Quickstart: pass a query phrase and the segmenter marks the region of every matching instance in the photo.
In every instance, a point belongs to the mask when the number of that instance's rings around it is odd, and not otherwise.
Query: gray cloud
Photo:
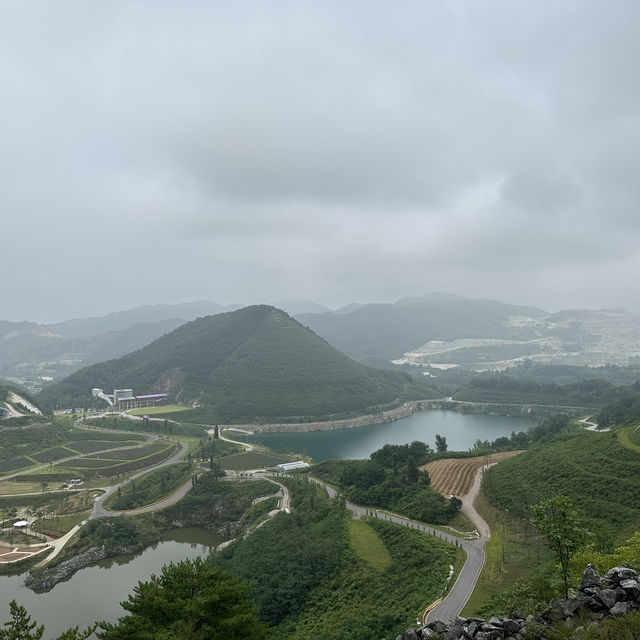
[[[69,2],[6,4],[0,8],[0,78],[3,88],[0,164],[0,207],[3,212],[2,266],[8,274],[0,318],[45,321],[106,312],[139,304],[208,298],[224,302],[250,302],[299,296],[336,306],[349,301],[391,300],[436,289],[544,306],[624,306],[640,311],[632,276],[640,270],[639,229],[640,93],[635,66],[640,53],[640,6],[635,2],[560,1],[552,4],[500,2],[277,2],[211,3],[113,2],[98,6]]]

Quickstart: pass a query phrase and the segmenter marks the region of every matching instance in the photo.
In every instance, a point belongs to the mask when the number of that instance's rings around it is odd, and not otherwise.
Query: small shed
[[[20,520],[16,522],[12,525],[16,528],[21,528],[19,529],[25,528],[25,530],[28,525],[28,521],[24,520]]]

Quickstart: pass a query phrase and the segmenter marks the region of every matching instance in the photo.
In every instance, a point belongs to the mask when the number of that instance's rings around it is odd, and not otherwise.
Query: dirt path
[[[441,620],[447,622],[460,614],[472,594],[485,562],[484,546],[489,539],[491,534],[489,526],[476,510],[473,504],[481,487],[484,470],[496,463],[478,468],[469,492],[462,497],[462,511],[476,527],[480,537],[476,540],[467,543],[463,547],[467,554],[467,559],[455,583],[445,598],[425,615],[424,620],[425,624],[428,620]]]
[[[245,452],[250,452],[254,451],[254,446],[240,441],[235,441],[226,437],[222,433],[223,429],[219,427],[219,439],[234,444],[239,445],[243,447]],[[234,430],[242,433],[253,434],[253,432],[243,429],[234,429],[228,428],[224,430]],[[210,434],[215,434],[215,428],[214,429],[210,429],[206,432]]]

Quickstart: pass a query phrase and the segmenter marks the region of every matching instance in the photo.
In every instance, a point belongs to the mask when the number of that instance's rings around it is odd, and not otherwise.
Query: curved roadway
[[[456,618],[465,606],[474,589],[483,567],[485,558],[484,547],[490,536],[489,526],[473,507],[473,503],[481,486],[483,467],[477,473],[470,491],[462,499],[463,504],[461,509],[477,528],[480,537],[474,540],[465,540],[415,521],[400,516],[389,514],[381,514],[374,510],[346,501],[346,507],[353,512],[355,518],[367,515],[380,518],[401,525],[411,527],[423,532],[440,538],[452,544],[460,546],[466,552],[466,559],[455,583],[444,599],[424,616],[423,623],[435,620],[449,621]],[[335,490],[323,482],[315,478],[309,479],[323,487],[332,498],[338,494]]]
[[[192,484],[190,480],[173,494],[162,500],[157,502],[137,509],[121,511],[112,511],[108,510],[103,507],[103,502],[120,488],[139,477],[156,470],[179,462],[181,457],[187,453],[188,445],[182,441],[178,441],[181,448],[168,459],[155,465],[146,468],[135,474],[118,484],[107,488],[103,494],[95,500],[94,509],[88,519],[92,519],[100,517],[104,517],[124,515],[135,515],[162,509],[173,504],[183,497],[190,490]]]

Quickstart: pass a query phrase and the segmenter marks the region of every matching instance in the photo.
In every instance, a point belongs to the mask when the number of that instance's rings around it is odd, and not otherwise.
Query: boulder
[[[602,589],[599,593],[594,596],[594,599],[600,601],[607,609],[611,609],[616,603],[618,599],[617,596],[616,591],[612,589]]]
[[[462,624],[455,622],[450,625],[448,630],[445,635],[446,640],[457,640],[463,637],[464,629]]]
[[[628,602],[617,602],[610,610],[610,614],[615,616],[624,615],[629,612],[630,606]]]
[[[605,576],[606,579],[611,580],[615,584],[619,584],[623,580],[638,580],[639,577],[637,572],[629,568],[623,567],[615,567],[610,569]]]
[[[475,637],[475,636],[479,629],[480,628],[477,622],[473,621],[471,621],[467,627],[466,630],[467,637],[471,638]]]
[[[640,596],[640,584],[637,580],[633,579],[626,579],[620,581],[619,585],[631,599],[638,599]]]
[[[509,618],[505,618],[503,621],[503,630],[506,637],[510,636],[514,636],[519,633],[522,625],[513,619]]]
[[[600,585],[602,579],[600,575],[596,569],[592,564],[588,564],[583,574],[579,589],[581,591],[588,587],[596,587]]]

